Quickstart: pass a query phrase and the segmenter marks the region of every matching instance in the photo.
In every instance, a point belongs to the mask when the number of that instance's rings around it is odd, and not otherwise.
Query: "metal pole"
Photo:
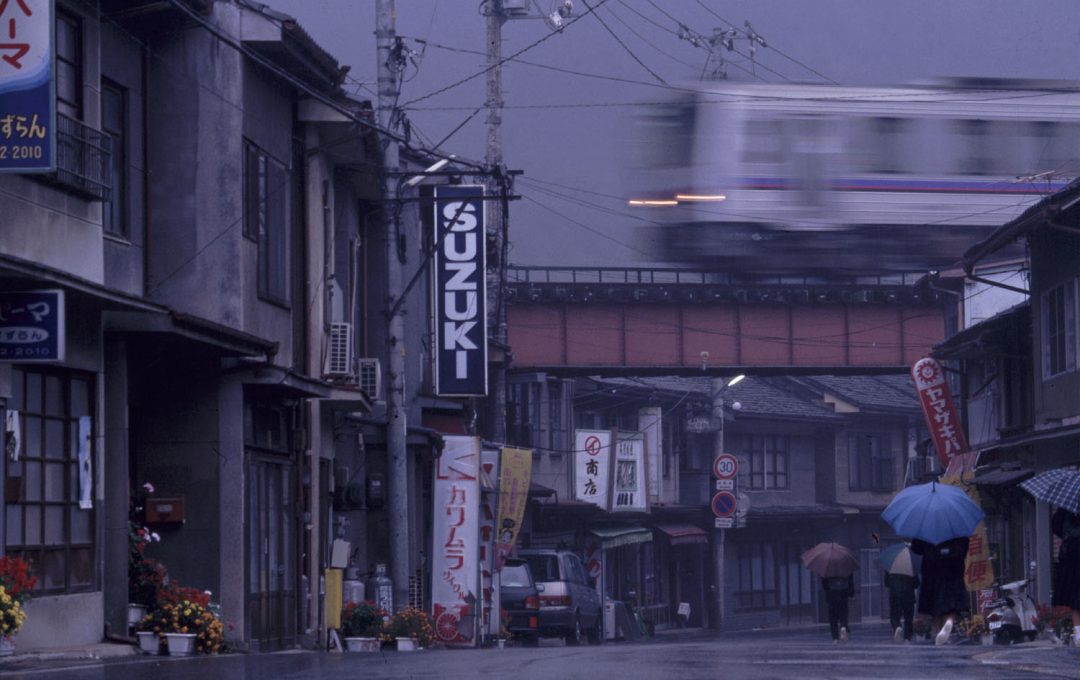
[[[486,31],[487,55],[486,91],[487,127],[485,162],[489,170],[501,167],[503,162],[501,125],[503,104],[501,92],[501,30],[507,18],[501,0],[494,0],[488,4]],[[487,334],[505,345],[507,338],[503,284],[505,277],[506,214],[504,201],[486,201],[485,206],[486,223],[491,226],[488,235],[488,260],[487,283],[488,317],[492,326]],[[496,442],[506,442],[506,365],[504,360],[493,365],[490,404],[493,411],[491,421],[492,426],[491,437]],[[506,190],[505,177],[489,177],[486,183],[488,194],[504,194]]]
[[[724,624],[725,592],[725,550],[726,530],[722,528],[716,530],[716,534],[714,542],[714,570],[716,589],[716,602],[717,614],[715,624],[716,629],[722,629]],[[712,391],[712,417],[718,424],[714,438],[714,457],[724,453],[724,402],[722,396],[725,385],[723,378],[713,378],[711,383]]]
[[[399,187],[394,175],[399,169],[399,147],[397,141],[384,136],[383,162],[386,173],[384,212],[385,222],[388,326],[387,442],[389,497],[390,558],[394,608],[399,609],[407,604],[410,567],[408,509],[409,504],[406,408],[404,394],[405,353],[402,306],[393,306],[402,291],[402,264],[398,258],[397,247],[398,240]],[[395,9],[393,0],[376,0],[376,30],[378,93],[377,121],[381,130],[390,130],[394,104],[397,94],[397,80],[391,64],[391,53],[395,39]]]

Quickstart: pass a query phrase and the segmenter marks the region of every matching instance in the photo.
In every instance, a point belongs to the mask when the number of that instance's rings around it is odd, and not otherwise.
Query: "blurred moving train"
[[[1013,218],[1039,198],[1064,186],[1080,169],[1080,84],[1071,82],[985,79],[950,79],[922,85],[883,87],[731,83],[701,85],[665,104],[642,107],[634,120],[635,158],[630,164],[630,204],[644,209],[661,259],[706,268],[762,274],[789,272],[824,275],[920,271],[954,264],[968,246]]]

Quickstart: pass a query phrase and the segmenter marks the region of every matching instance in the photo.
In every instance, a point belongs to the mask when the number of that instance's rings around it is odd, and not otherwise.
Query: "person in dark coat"
[[[1080,517],[1060,507],[1052,517],[1051,526],[1053,533],[1062,539],[1053,581],[1052,605],[1069,607],[1072,611],[1073,635],[1074,644],[1080,645]]]
[[[894,636],[897,642],[901,640],[910,641],[913,635],[913,622],[916,599],[916,592],[920,585],[918,576],[902,574],[894,574],[886,572],[884,576],[884,584],[889,593],[889,605],[891,628],[895,631]]]
[[[848,641],[848,600],[854,596],[855,592],[853,574],[846,577],[828,577],[822,579],[822,586],[825,592],[828,611],[830,630],[834,643]]]
[[[969,540],[966,536],[948,540],[935,545],[917,539],[912,541],[911,552],[922,556],[921,577],[921,587],[918,599],[918,612],[932,616],[932,632],[936,644],[943,644],[948,641],[958,616],[969,611],[969,598],[964,579],[964,570]]]

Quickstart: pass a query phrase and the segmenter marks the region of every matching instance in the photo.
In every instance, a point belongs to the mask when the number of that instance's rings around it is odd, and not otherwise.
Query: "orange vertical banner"
[[[506,558],[510,556],[523,520],[531,478],[532,460],[532,449],[504,447],[501,451],[499,478],[499,497],[496,527],[495,570],[500,571]]]

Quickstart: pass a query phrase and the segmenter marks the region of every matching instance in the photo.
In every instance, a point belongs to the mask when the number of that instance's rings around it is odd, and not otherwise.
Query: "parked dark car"
[[[516,639],[530,646],[536,645],[539,638],[540,593],[543,587],[536,584],[526,561],[518,558],[508,558],[500,573],[500,607],[509,618],[507,629]]]
[[[592,644],[601,643],[602,610],[600,598],[593,581],[587,575],[581,560],[576,554],[568,551],[548,549],[528,549],[520,551],[519,557],[527,562],[534,578],[544,588],[540,593],[540,635],[564,637],[568,645],[579,644],[584,634]]]

